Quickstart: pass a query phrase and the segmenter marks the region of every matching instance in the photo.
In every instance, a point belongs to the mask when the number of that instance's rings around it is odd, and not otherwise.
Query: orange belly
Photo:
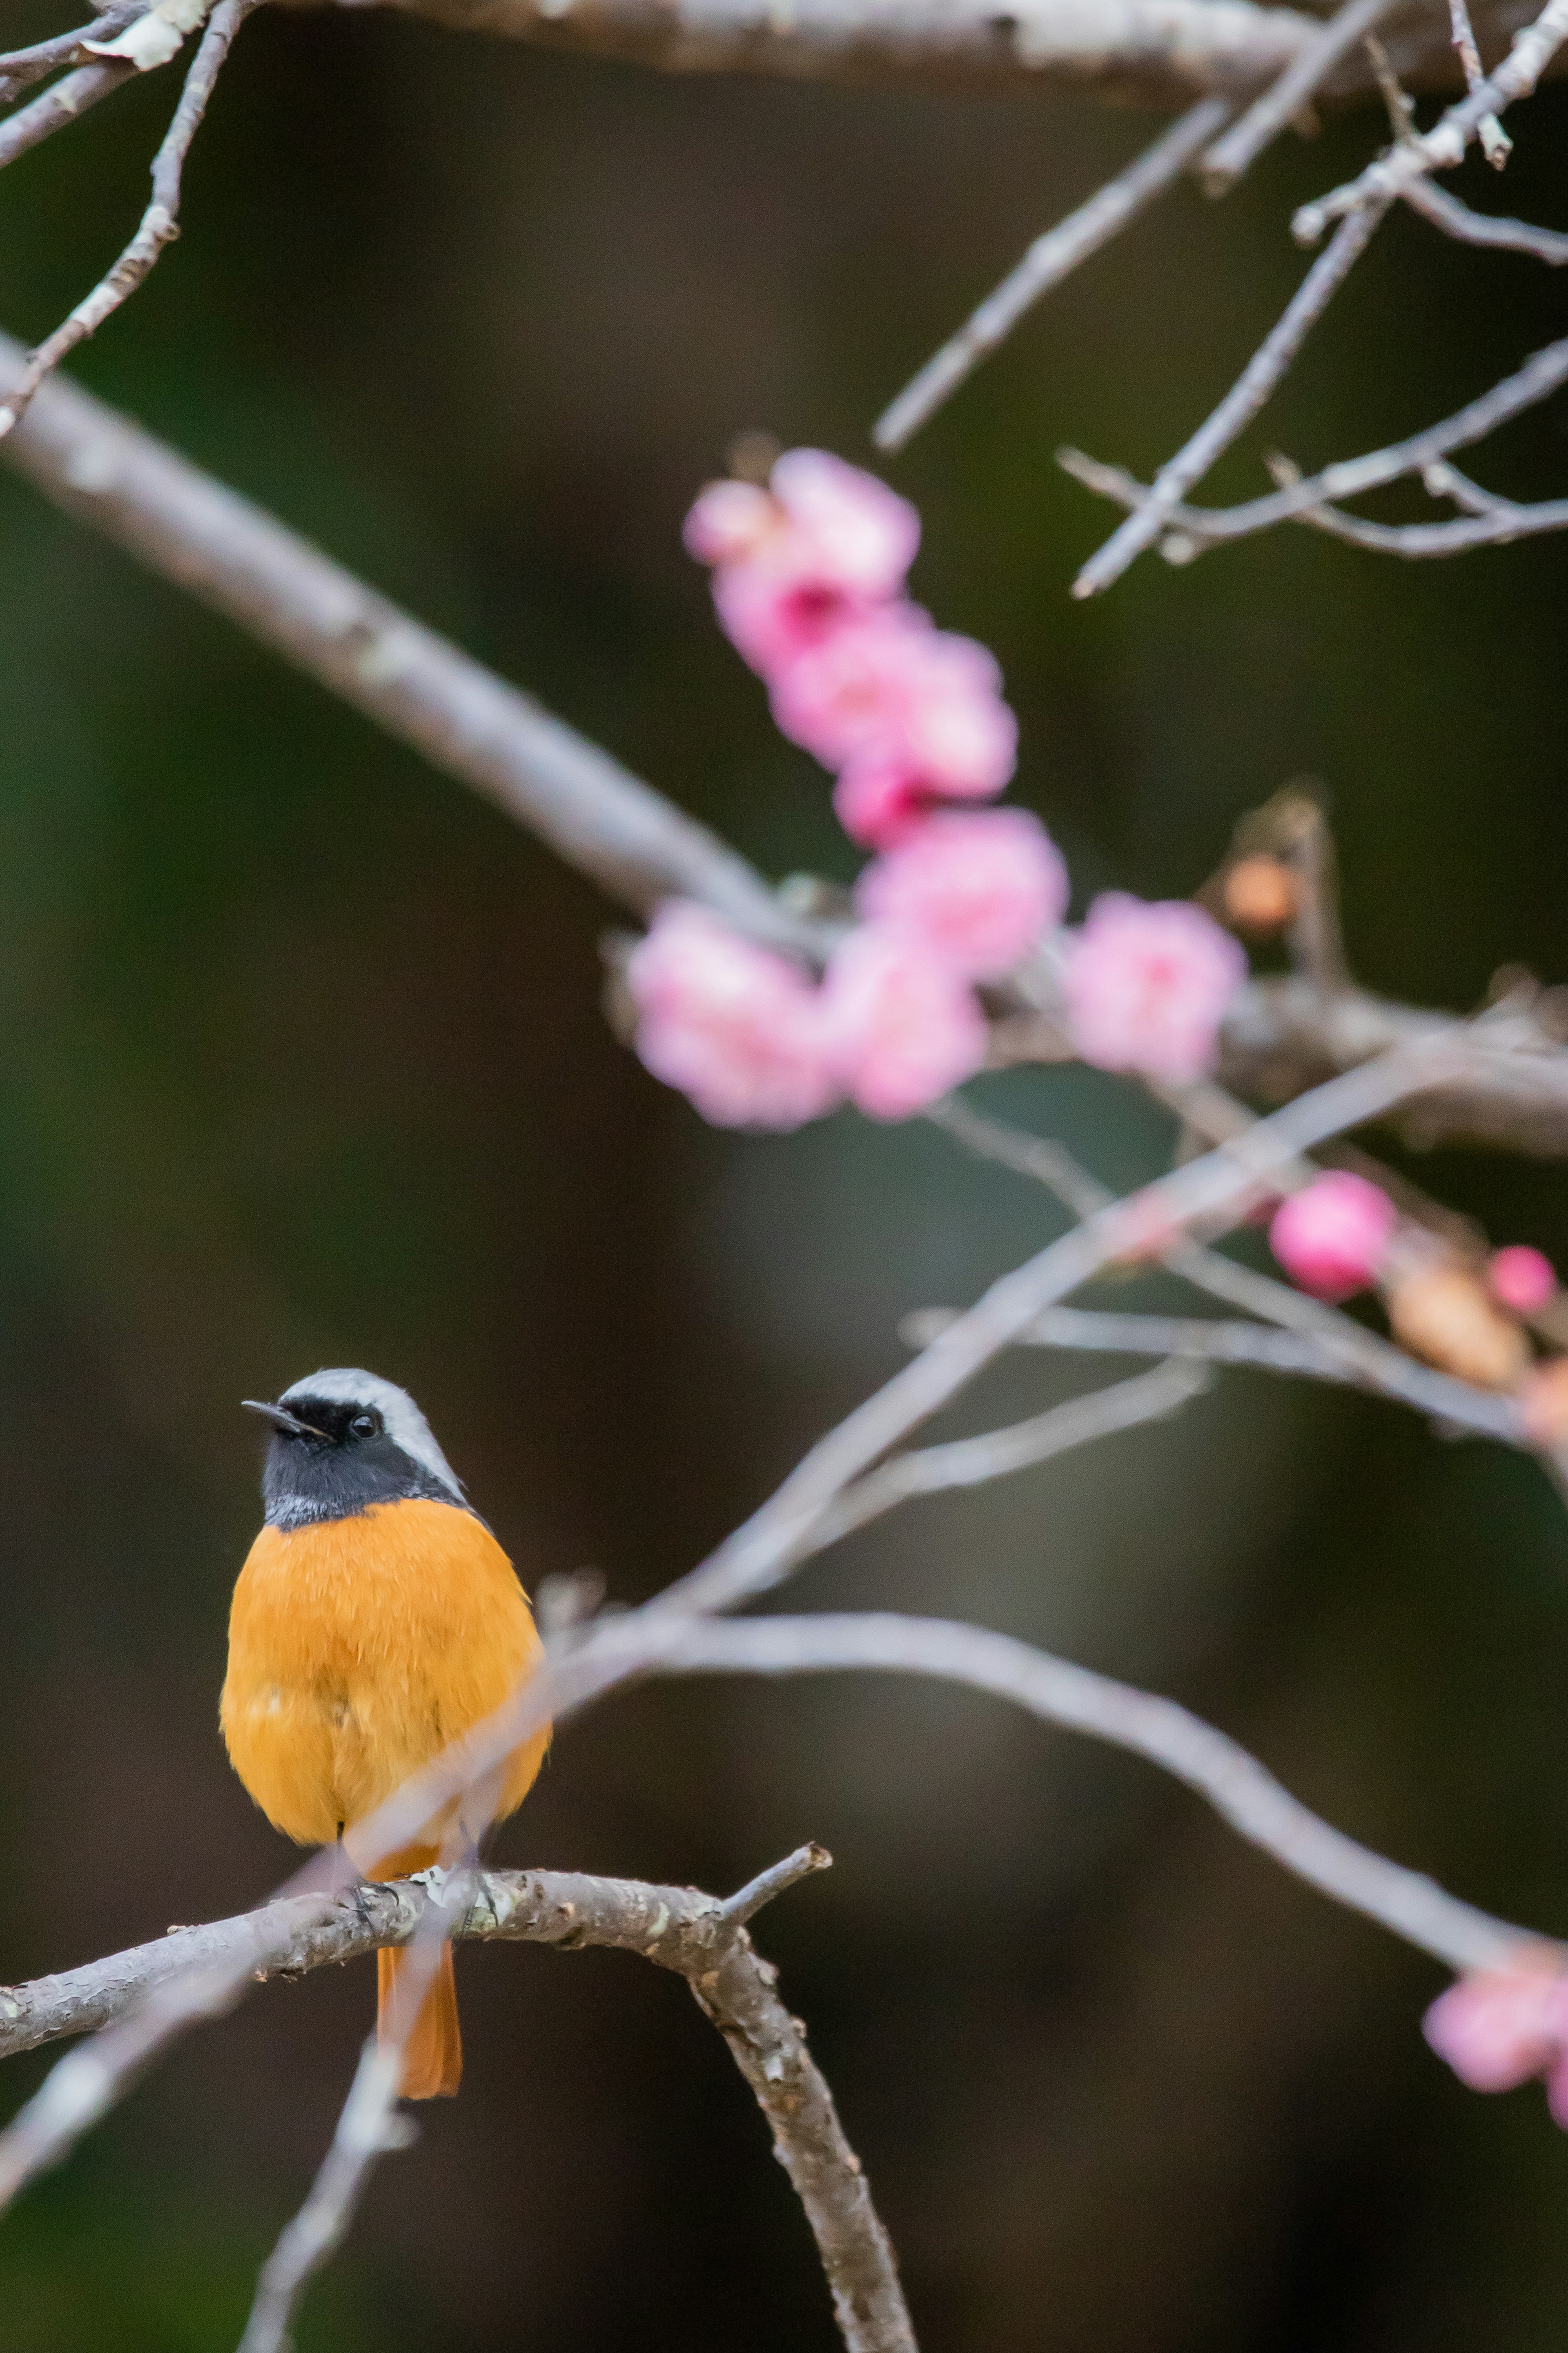
[[[264,1526],[245,1564],[234,1592],[220,1721],[228,1753],[241,1781],[273,1823],[300,1842],[329,1843],[501,1702],[542,1650],[525,1596],[506,1554],[472,1514],[434,1500],[401,1500],[351,1517],[286,1532]],[[497,1819],[517,1809],[535,1778],[550,1738],[546,1729],[513,1752],[504,1770]],[[425,1839],[437,1842],[453,1823],[456,1807],[426,1826]]]

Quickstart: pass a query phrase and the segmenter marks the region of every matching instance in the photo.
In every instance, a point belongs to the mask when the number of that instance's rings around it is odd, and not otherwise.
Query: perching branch
[[[830,1861],[821,1849],[806,1848],[744,1888],[728,1905],[695,1891],[563,1873],[479,1872],[462,1915],[440,1924],[455,1941],[522,1940],[575,1952],[594,1946],[633,1952],[684,1978],[726,2042],[758,2100],[813,2228],[850,2353],[913,2353],[914,2340],[890,2249],[864,2177],[800,2029],[775,1991],[776,1972],[755,1953],[744,1924],[762,1904]],[[0,1992],[0,2057],[68,2034],[121,2022],[193,1968],[204,1975],[225,1967],[287,1979],[415,1938],[443,1896],[444,1874],[429,1873],[392,1884],[367,1884],[331,1900],[308,1896],[169,1936],[75,1970]]]

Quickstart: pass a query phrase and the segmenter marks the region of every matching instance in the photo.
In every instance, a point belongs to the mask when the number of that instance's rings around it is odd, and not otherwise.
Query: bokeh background
[[[691,1564],[900,1356],[903,1312],[963,1300],[1055,1229],[1047,1198],[927,1131],[837,1119],[785,1141],[721,1136],[645,1076],[600,1017],[600,937],[619,915],[503,819],[7,480],[0,480],[0,1473],[6,1581],[0,1664],[0,1975],[16,1981],[258,1900],[291,1862],[230,1775],[216,1733],[228,1591],[258,1520],[258,1435],[237,1405],[323,1363],[365,1363],[408,1385],[530,1579],[593,1563],[630,1600]],[[246,29],[189,172],[186,235],[80,375],[574,720],[772,871],[849,871],[817,772],[776,737],[678,543],[684,505],[744,427],[867,458],[869,418],[1030,237],[1150,136],[1147,120],[1068,104],[657,79],[381,18],[273,12]],[[1568,2149],[1534,2091],[1488,2102],[1461,2092],[1418,2037],[1439,1972],[1286,1881],[1151,1773],[958,1694],[845,1681],[644,1691],[572,1727],[499,1856],[727,1888],[808,1836],[838,1860],[760,1927],[827,2071],[895,2238],[926,2353],[1528,2353],[1559,2341],[1568,2294]],[[1149,469],[1205,413],[1298,278],[1288,215],[1371,151],[1363,114],[1275,154],[1222,209],[1188,192],[1062,291],[891,472],[927,518],[916,593],[999,651],[1024,732],[1018,787],[1067,849],[1078,888],[1185,893],[1213,868],[1237,813],[1308,772],[1331,794],[1353,961],[1373,986],[1463,1007],[1506,959],[1565,978],[1563,543],[1405,568],[1296,532],[1130,580],[1088,610],[1066,588],[1110,519],[1052,465],[1059,439]],[[1229,1377],[1182,1418],[966,1500],[909,1510],[812,1568],[796,1599],[957,1610],[1176,1694],[1226,1725],[1335,1820],[1507,1915],[1567,1932],[1568,1524],[1533,1466],[1474,1443],[1446,1445],[1390,1407]],[[502,1948],[461,1957],[468,2079],[375,2180],[350,2245],[305,2308],[300,2353],[501,2353],[533,2347],[826,2353],[836,2339],[805,2230],[741,2082],[682,1988],[626,1957]],[[2,2353],[218,2353],[237,2341],[254,2270],[318,2161],[371,2011],[373,1976],[363,1967],[270,1990],[181,2049],[0,2231]],[[1563,287],[1530,260],[1468,254],[1395,219],[1268,420],[1267,438],[1313,462],[1437,417],[1563,328]],[[170,90],[154,77],[12,170],[0,191],[0,318],[26,339],[61,316],[129,233]],[[1169,1133],[1124,1089],[1068,1071],[976,1089],[1122,1182],[1162,1165]],[[1558,1170],[1449,1152],[1419,1174],[1493,1232],[1568,1255]],[[1506,204],[1560,224],[1568,103],[1551,93],[1521,118]],[[950,1420],[976,1429],[1116,1369],[1019,1357]],[[1562,487],[1568,419],[1563,397],[1516,428],[1483,470],[1522,491]],[[8,2104],[40,2080],[40,2053],[9,2065]],[[1259,481],[1257,437],[1215,487]]]

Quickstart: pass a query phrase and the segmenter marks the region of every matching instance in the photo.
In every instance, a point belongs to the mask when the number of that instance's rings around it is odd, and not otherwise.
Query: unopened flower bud
[[[1292,920],[1299,910],[1300,895],[1296,878],[1283,861],[1262,853],[1243,858],[1229,869],[1223,884],[1223,906],[1227,920],[1240,930],[1254,933],[1276,932]]]
[[[1397,1214],[1388,1196],[1379,1187],[1349,1171],[1330,1171],[1283,1201],[1270,1227],[1270,1246],[1280,1263],[1300,1288],[1321,1299],[1336,1303],[1367,1288],[1376,1278],[1397,1227]]]
[[[1529,1245],[1512,1245],[1498,1250],[1490,1261],[1487,1276],[1493,1295],[1506,1307],[1521,1315],[1535,1314],[1553,1298],[1558,1287],[1554,1269],[1543,1254]]]
[[[1568,1444],[1568,1356],[1557,1356],[1531,1366],[1519,1389],[1519,1400],[1527,1435],[1535,1446],[1552,1450]]]
[[[1476,1278],[1457,1266],[1439,1264],[1420,1267],[1394,1282],[1388,1298],[1388,1311],[1394,1334],[1407,1348],[1440,1368],[1479,1387],[1500,1389],[1513,1388],[1529,1363],[1529,1345],[1518,1325],[1498,1311]]]

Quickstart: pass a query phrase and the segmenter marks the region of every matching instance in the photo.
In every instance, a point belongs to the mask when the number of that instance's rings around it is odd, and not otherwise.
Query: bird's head
[[[273,1427],[262,1479],[267,1520],[283,1529],[357,1514],[375,1505],[416,1497],[467,1507],[462,1487],[408,1392],[362,1368],[321,1370],[296,1382],[274,1402],[245,1400],[246,1406]]]

